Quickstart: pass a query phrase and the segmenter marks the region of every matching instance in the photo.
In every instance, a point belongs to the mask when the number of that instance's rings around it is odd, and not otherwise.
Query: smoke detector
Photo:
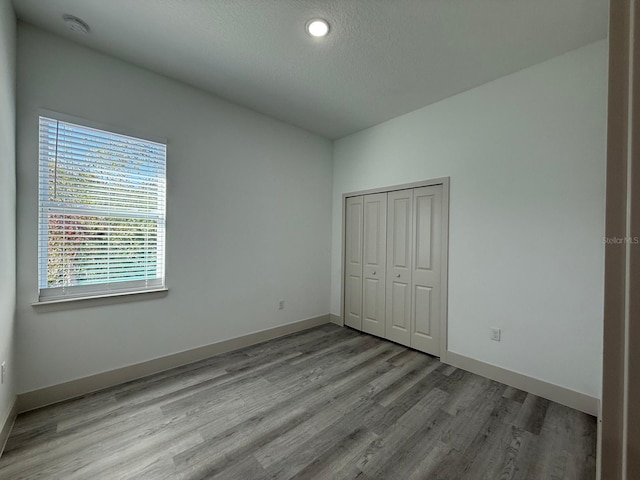
[[[88,34],[90,30],[88,24],[79,18],[73,15],[68,14],[64,14],[62,17],[65,24],[68,29],[76,33],[84,34]]]

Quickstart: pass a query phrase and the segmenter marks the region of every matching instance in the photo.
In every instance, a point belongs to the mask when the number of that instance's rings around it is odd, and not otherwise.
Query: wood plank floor
[[[141,379],[19,416],[0,462],[0,479],[245,479],[454,479],[595,479],[596,419],[566,407],[443,364],[433,357],[345,328],[326,325]]]

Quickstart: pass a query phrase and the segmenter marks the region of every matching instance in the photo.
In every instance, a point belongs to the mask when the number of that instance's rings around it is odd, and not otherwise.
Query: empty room
[[[640,138],[640,110],[633,101],[640,55],[640,12],[630,0],[377,0],[0,0],[0,479],[576,479],[633,480],[640,462],[633,426],[638,420],[638,345],[640,213],[636,138]]]

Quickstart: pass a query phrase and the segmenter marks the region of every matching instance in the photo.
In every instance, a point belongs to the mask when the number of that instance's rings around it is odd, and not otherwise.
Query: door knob
[[[373,271],[373,275],[376,275],[376,271]]]
[[[400,278],[401,275],[400,274],[396,274],[396,277],[399,278]]]

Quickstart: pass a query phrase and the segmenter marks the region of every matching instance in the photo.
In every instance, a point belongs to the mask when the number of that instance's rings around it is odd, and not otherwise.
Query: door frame
[[[364,190],[342,193],[341,250],[341,268],[340,275],[341,279],[340,294],[340,325],[344,326],[345,276],[345,249],[346,219],[346,199],[351,197],[431,186],[442,185],[442,206],[443,210],[442,223],[441,280],[441,292],[440,345],[440,360],[445,363],[448,350],[448,271],[449,245],[449,217],[450,177],[441,177],[428,180],[396,185],[386,186]]]
[[[640,419],[640,411],[632,406],[640,403],[640,297],[633,293],[640,289],[640,209],[640,88],[640,5],[638,0],[611,0],[609,7],[609,54],[605,239],[616,239],[621,241],[607,242],[605,248],[602,401],[599,422],[597,461],[598,465],[597,478],[608,480],[626,480],[640,477],[640,435],[636,429]]]

